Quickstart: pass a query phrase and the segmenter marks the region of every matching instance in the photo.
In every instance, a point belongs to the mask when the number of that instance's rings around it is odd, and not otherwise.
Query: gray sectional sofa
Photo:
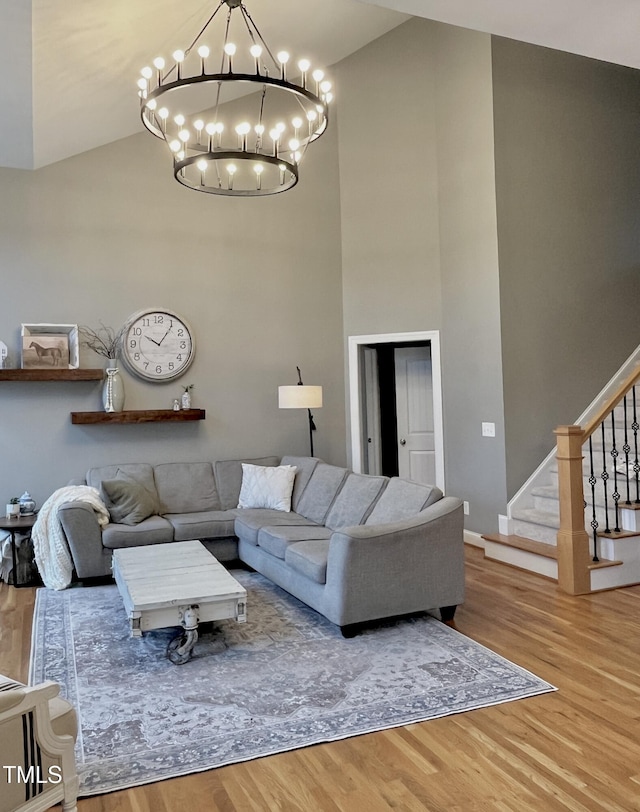
[[[259,572],[350,633],[368,621],[440,608],[443,619],[450,619],[464,597],[463,514],[461,500],[443,496],[441,490],[401,479],[357,474],[310,457],[268,458],[197,463],[127,464],[94,468],[88,471],[85,483],[102,490],[121,479],[139,484],[150,496],[153,514],[129,524],[112,522],[102,529],[92,508],[80,501],[63,504],[57,512],[80,580],[110,574],[112,550],[120,547],[198,539],[223,563],[238,560]],[[296,466],[290,512],[261,507],[237,508],[242,483],[243,461],[258,466]],[[116,506],[106,505],[117,515]]]

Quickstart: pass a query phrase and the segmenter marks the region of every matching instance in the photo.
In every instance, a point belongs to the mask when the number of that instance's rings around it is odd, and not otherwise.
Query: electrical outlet
[[[463,509],[464,515],[469,515],[470,510],[468,501],[464,501],[463,504]]]
[[[495,423],[491,422],[482,422],[482,437],[496,437]]]

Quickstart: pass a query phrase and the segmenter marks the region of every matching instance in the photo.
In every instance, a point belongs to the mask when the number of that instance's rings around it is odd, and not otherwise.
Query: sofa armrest
[[[105,571],[104,559],[106,552],[102,544],[102,532],[93,508],[89,504],[82,502],[67,502],[59,506],[57,513],[65,535],[74,564],[75,570],[79,578],[86,578],[103,576]]]
[[[409,519],[383,525],[361,525],[334,532],[331,538],[327,566],[326,588],[332,621],[340,625],[460,604],[464,599],[463,501],[453,497],[445,497]]]

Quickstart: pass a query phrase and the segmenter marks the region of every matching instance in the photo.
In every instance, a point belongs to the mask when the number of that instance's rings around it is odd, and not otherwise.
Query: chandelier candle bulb
[[[197,165],[201,172],[201,185],[204,186],[205,184],[205,174],[208,164],[207,160],[202,160],[198,161]]]
[[[228,178],[228,189],[233,191],[233,183],[234,175],[236,171],[236,167],[234,164],[230,164],[227,166]]]
[[[229,73],[233,73],[232,61],[232,57],[236,54],[236,48],[235,44],[231,43],[227,43],[224,47],[224,51],[228,57],[228,69]]]
[[[301,71],[302,85],[303,88],[306,88],[306,82],[307,72],[310,67],[310,63],[308,59],[303,59],[298,62],[298,67]]]
[[[182,79],[182,67],[185,56],[184,52],[181,50],[176,50],[172,56],[176,63],[177,77],[178,81]]]
[[[257,44],[251,45],[250,52],[254,58],[255,62],[255,69],[256,75],[260,75],[260,69],[259,60],[262,53],[262,48]]]
[[[274,128],[269,132],[270,139],[271,137],[273,144],[273,156],[277,158],[278,143],[280,135],[280,131]]]
[[[284,82],[286,79],[286,65],[290,57],[287,51],[280,51],[277,55],[277,59],[281,66],[281,78]]]
[[[210,51],[208,47],[203,45],[199,47],[197,52],[201,59],[201,74],[205,75],[206,69],[205,62],[206,58],[208,58]]]

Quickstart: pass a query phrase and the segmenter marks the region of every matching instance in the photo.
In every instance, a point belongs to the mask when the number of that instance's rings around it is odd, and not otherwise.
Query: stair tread
[[[593,562],[588,565],[588,570],[594,570],[617,566],[623,566],[624,562],[619,560],[611,560],[601,559],[597,562]]]
[[[601,538],[610,539],[620,539],[627,538],[640,537],[640,531],[623,530],[616,532],[612,530],[612,531],[608,533],[604,530],[598,530],[596,535]]]
[[[483,534],[482,538],[487,541],[499,544],[552,559],[557,559],[558,555],[557,547],[520,536],[516,535],[507,535],[498,533],[496,534]],[[619,560],[609,560],[601,558],[598,562],[592,562],[588,565],[589,570],[601,569],[616,566],[622,566],[624,562]]]
[[[498,533],[496,534],[485,534],[481,536],[484,540],[532,553],[545,557],[557,559],[557,550],[556,546],[537,541],[518,535],[507,535]]]

